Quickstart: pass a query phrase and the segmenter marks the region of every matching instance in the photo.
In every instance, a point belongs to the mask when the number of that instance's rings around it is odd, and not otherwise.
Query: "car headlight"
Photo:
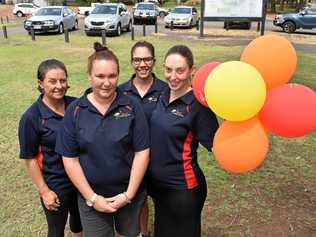
[[[25,21],[25,25],[27,26],[31,26],[32,24],[32,22],[30,21]]]
[[[56,23],[52,20],[46,20],[45,22],[44,20],[44,25],[48,26],[52,26]]]

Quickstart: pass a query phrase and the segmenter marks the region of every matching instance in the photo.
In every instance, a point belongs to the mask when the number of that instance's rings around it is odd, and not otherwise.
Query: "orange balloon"
[[[275,87],[283,84],[288,82],[291,78],[294,73],[296,68],[297,60],[296,52],[294,48],[290,42],[285,38],[281,36],[273,35],[265,35],[257,38],[250,43],[244,50],[241,56],[241,61],[248,63],[255,67],[261,74],[266,83],[267,91]]]
[[[226,121],[221,124],[215,135],[213,146],[213,151],[215,158],[219,163],[221,167],[230,172],[235,173],[243,173],[254,169],[260,165],[263,162],[268,151],[269,141],[265,130],[257,117],[255,117],[247,121],[237,122]]]

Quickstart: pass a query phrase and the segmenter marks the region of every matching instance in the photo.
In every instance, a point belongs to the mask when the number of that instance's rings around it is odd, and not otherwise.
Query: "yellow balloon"
[[[205,88],[205,96],[208,106],[219,116],[230,121],[243,121],[251,118],[259,112],[265,102],[266,94],[266,88],[265,83],[260,73],[252,66],[246,63],[238,61],[231,61],[229,62],[225,62],[218,66],[211,72],[206,81]]]

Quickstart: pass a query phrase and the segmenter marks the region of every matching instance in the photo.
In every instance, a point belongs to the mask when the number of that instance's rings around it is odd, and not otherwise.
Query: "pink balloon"
[[[313,131],[316,127],[316,93],[311,89],[305,86],[297,84],[285,84],[272,89],[267,95],[266,101],[259,115],[260,119],[265,127],[277,135],[284,137],[296,137],[303,136]]]
[[[217,66],[222,63],[214,61],[206,64],[199,68],[195,74],[192,82],[193,90],[193,92],[196,98],[203,106],[208,107],[207,103],[205,99],[204,89],[205,85],[205,82],[208,77],[208,76],[216,66]]]

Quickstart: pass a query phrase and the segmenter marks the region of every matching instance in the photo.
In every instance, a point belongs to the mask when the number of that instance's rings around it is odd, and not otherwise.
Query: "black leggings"
[[[77,191],[67,195],[63,197],[59,197],[60,203],[61,204],[57,211],[51,211],[46,208],[41,198],[41,201],[46,217],[48,225],[48,233],[47,237],[64,237],[64,232],[65,226],[67,222],[68,214],[69,212],[70,216],[69,222],[70,230],[74,233],[78,233],[82,231],[82,229],[79,212],[78,208],[77,197]]]
[[[201,237],[201,214],[207,194],[207,186],[204,176],[198,186],[190,190],[178,190],[152,189],[151,194],[153,198],[155,209],[155,220],[154,229],[155,237],[174,237],[178,236],[185,237]]]

